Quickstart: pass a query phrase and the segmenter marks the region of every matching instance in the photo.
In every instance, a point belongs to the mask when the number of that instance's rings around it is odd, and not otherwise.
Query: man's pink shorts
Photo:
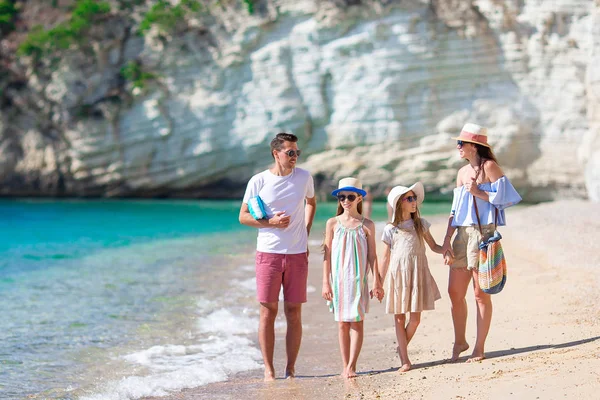
[[[284,254],[266,253],[257,251],[255,260],[257,291],[257,300],[260,302],[278,302],[280,289],[283,283],[283,293],[285,302],[298,303],[306,303],[307,297],[308,257],[306,253],[294,254]]]

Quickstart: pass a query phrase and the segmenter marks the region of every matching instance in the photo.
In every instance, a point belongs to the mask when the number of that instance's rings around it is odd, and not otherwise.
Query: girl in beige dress
[[[436,253],[442,254],[442,247],[436,243],[429,231],[430,224],[419,215],[418,204],[422,203],[424,196],[424,189],[422,183],[418,182],[409,187],[397,186],[392,189],[388,196],[388,202],[394,211],[391,222],[385,226],[382,237],[385,247],[381,276],[385,277],[386,313],[394,315],[395,328],[401,365],[399,372],[405,372],[411,369],[411,363],[408,356],[407,347],[419,324],[421,312],[425,310],[433,310],[435,301],[441,298],[439,290],[430,272],[425,251],[425,242]],[[407,324],[406,315],[410,313],[410,318]]]

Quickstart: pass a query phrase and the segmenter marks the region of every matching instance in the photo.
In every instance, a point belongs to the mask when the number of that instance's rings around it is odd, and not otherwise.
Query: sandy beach
[[[337,338],[337,327],[320,296],[322,262],[318,247],[311,247],[309,284],[313,289],[303,310],[304,334],[297,367],[298,376],[292,380],[282,379],[285,361],[284,344],[285,330],[278,330],[275,357],[278,379],[270,384],[262,382],[262,369],[234,376],[231,380],[181,392],[162,399],[417,399],[584,399],[597,398],[600,390],[600,243],[600,204],[571,200],[530,206],[520,206],[507,210],[508,226],[501,228],[508,267],[508,280],[503,292],[493,296],[494,314],[486,346],[486,361],[468,364],[464,362],[470,352],[465,352],[459,363],[447,363],[454,342],[449,299],[446,292],[448,272],[439,255],[428,252],[430,268],[442,293],[442,299],[436,303],[436,311],[423,312],[421,325],[409,347],[413,370],[402,374],[395,371],[399,366],[392,317],[384,313],[383,305],[373,300],[365,324],[365,340],[358,364],[359,377],[349,381],[338,377],[341,369]],[[467,338],[473,346],[475,337],[475,310],[472,289],[467,296],[469,311]],[[446,216],[429,217],[434,237],[439,243],[445,232]],[[313,241],[319,240],[323,232],[312,232]]]

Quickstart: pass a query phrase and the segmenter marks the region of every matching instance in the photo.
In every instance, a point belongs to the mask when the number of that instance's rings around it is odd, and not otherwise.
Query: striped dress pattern
[[[368,272],[367,252],[368,250],[367,237],[362,223],[355,228],[346,228],[337,217],[332,244],[332,260],[331,277],[333,297],[329,305],[330,309],[334,314],[335,321],[342,322],[356,322],[363,321],[369,307]]]

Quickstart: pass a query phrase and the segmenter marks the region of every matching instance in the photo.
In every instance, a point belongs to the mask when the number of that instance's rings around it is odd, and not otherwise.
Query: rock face
[[[502,167],[526,200],[535,201],[564,197],[582,197],[600,201],[600,67],[600,27],[600,3],[591,0],[523,1],[366,1],[352,7],[332,1],[259,1],[256,15],[249,16],[233,5],[223,7],[193,21],[186,30],[167,36],[151,33],[142,38],[131,33],[131,27],[115,12],[93,34],[95,60],[73,51],[64,55],[57,69],[33,72],[32,68],[5,92],[11,103],[0,114],[0,164],[3,195],[148,196],[188,196],[221,197],[239,196],[250,176],[270,164],[268,144],[276,131],[291,131],[297,134],[307,157],[302,166],[311,170],[324,194],[341,176],[358,176],[379,195],[390,185],[424,181],[427,190],[446,195],[454,184],[456,171],[460,164],[452,138],[467,120],[488,126],[491,143]],[[148,86],[129,95],[118,71],[132,59],[156,76]],[[16,60],[17,65],[27,65],[27,60]]]

